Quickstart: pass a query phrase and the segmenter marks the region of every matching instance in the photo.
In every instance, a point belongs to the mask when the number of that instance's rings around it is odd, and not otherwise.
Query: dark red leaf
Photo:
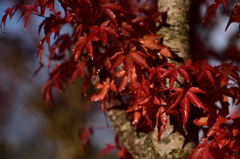
[[[74,82],[76,76],[79,72],[79,75],[83,78],[85,75],[84,70],[85,62],[81,62],[81,63],[76,64],[77,69],[75,70],[71,78],[71,82]]]
[[[104,8],[103,9],[103,10],[107,17],[111,20],[115,27],[116,26],[117,28],[118,24],[116,18],[116,16],[110,9]]]
[[[125,74],[127,78],[127,81],[130,82],[131,74],[132,76],[133,64],[133,60],[130,56],[126,56],[126,58],[124,60],[124,64]]]
[[[21,6],[23,5],[21,1],[20,3],[16,5],[11,8],[8,8],[4,11],[5,13],[3,17],[2,16],[1,27],[3,23],[4,27],[4,32],[5,30],[5,26],[7,17],[9,14],[10,20],[12,17],[18,9],[22,10],[23,7]]]
[[[176,80],[178,73],[178,71],[174,69],[171,71],[170,70],[171,74],[169,82],[170,87],[170,91],[171,93],[174,83]]]
[[[32,77],[32,79],[35,75],[36,77],[36,75],[44,66],[45,65],[41,62],[40,61],[40,66],[39,67],[34,73]]]
[[[78,38],[78,40],[75,45],[73,49],[73,53],[75,61],[77,61],[81,54],[83,49],[87,42],[87,36],[84,32],[84,36]],[[90,52],[91,50],[92,49],[88,48],[89,50]],[[88,45],[88,47],[92,47],[89,45]]]
[[[191,68],[196,68],[194,69],[198,70],[198,74],[197,79],[198,82],[204,77],[208,80],[215,89],[216,91],[217,89],[215,85],[214,78],[213,80],[213,75],[217,73],[217,70],[215,69],[211,66],[206,64],[207,62],[205,59],[204,61],[198,62],[194,62],[192,66],[194,66]]]
[[[42,8],[43,13],[42,14],[44,18],[45,15],[45,9],[48,8],[49,8],[49,9],[55,16],[54,4],[54,0],[45,0],[45,2],[43,6],[43,10]]]
[[[205,106],[204,106],[199,98],[197,98],[197,96],[189,90],[186,96],[187,96],[190,102],[195,106],[202,109],[206,110]]]
[[[110,20],[103,22],[100,27],[99,27],[95,25],[89,27],[87,28],[93,30],[88,37],[88,40],[92,40],[92,38],[96,36],[98,34],[101,41],[104,46],[107,44],[107,33],[115,36],[118,37],[118,35],[115,30],[109,27],[106,26],[109,24]]]
[[[223,0],[223,2],[227,15],[228,13],[228,0]]]
[[[4,31],[5,30],[5,26],[7,17],[9,14],[10,18],[11,20],[11,18],[13,14],[12,14],[14,7],[10,8],[8,8],[4,11],[5,13],[5,14],[2,18],[1,25],[1,27],[3,23],[4,27]]]
[[[235,22],[240,23],[240,1],[238,0],[234,6],[231,13],[228,23],[225,30],[226,31],[232,22]]]
[[[111,10],[120,11],[125,13],[130,14],[130,13],[126,11],[119,5],[115,3],[108,3],[106,4],[101,4],[101,5],[102,8],[106,8]]]
[[[150,68],[146,62],[146,60],[140,55],[136,53],[133,52],[129,54],[135,63],[139,64],[139,65],[144,67],[150,69]]]
[[[113,72],[114,69],[122,63],[126,56],[119,54],[121,55],[119,55],[115,58],[113,63],[112,64],[112,68],[111,66],[110,72]]]
[[[44,36],[39,42],[38,48],[38,52],[37,57],[41,56],[40,57],[40,63],[42,60],[42,54],[43,48],[43,44],[46,40],[46,36]]]
[[[205,15],[202,23],[204,23],[205,27],[205,29],[211,16],[213,13],[214,18],[215,17],[217,9],[219,5],[222,1],[223,0],[215,0],[215,3],[210,6],[207,11],[206,15]]]
[[[24,5],[25,9],[26,8],[23,13],[24,17],[24,28],[26,31],[26,25],[31,14],[34,13],[38,13],[36,14],[41,15],[38,10],[38,5],[37,7],[35,3],[34,5]]]
[[[92,72],[90,75],[85,81],[82,86],[81,91],[81,97],[83,100],[84,96],[86,96],[86,91],[87,85],[88,87],[91,83],[91,81],[93,74]]]
[[[78,134],[80,139],[81,139],[81,145],[84,152],[86,151],[86,147],[89,145],[90,136],[92,133],[92,129],[90,128],[84,127],[80,129]]]
[[[167,115],[165,111],[165,108],[164,107],[160,107],[158,111],[159,115],[158,120],[158,141],[160,141],[161,137],[162,134],[166,126],[168,119],[167,120]]]
[[[183,128],[184,130],[185,126],[185,125],[188,119],[189,115],[189,105],[190,107],[189,99],[185,96],[180,102],[180,111],[182,120]]]
[[[99,35],[99,37],[101,41],[104,46],[107,44],[107,35],[103,29],[99,29],[98,33]]]
[[[189,77],[187,72],[183,69],[182,68],[178,68],[178,72],[189,84],[190,82]]]
[[[206,93],[197,87],[190,87],[192,88],[183,91],[181,88],[175,88],[175,92],[170,95],[169,99],[172,99],[172,106],[171,104],[170,108],[174,108],[179,102],[180,107],[180,111],[183,125],[183,128],[185,128],[185,125],[188,119],[189,113],[189,109],[190,103],[199,108],[204,109],[205,112],[207,110],[205,106],[204,106],[200,100],[194,93]]]
[[[92,41],[88,41],[85,46],[86,48],[86,50],[88,54],[92,60],[93,62],[93,50]]]

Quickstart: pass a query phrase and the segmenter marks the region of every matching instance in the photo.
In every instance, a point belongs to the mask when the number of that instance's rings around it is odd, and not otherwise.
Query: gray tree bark
[[[127,116],[124,110],[117,109],[118,104],[120,106],[122,102],[114,100],[115,101],[110,101],[110,103],[106,105],[106,111],[107,115],[110,119],[114,128],[125,146],[135,159],[174,159],[187,158],[190,153],[194,144],[189,143],[182,149],[185,139],[181,133],[177,132],[173,132],[174,128],[168,121],[168,123],[161,137],[160,143],[157,139],[157,128],[155,128],[153,132],[147,134],[143,133],[137,133],[131,123],[127,118]],[[191,0],[159,0],[158,7],[161,12],[168,10],[167,15],[167,22],[168,26],[162,28],[157,32],[164,35],[163,40],[163,44],[169,47],[172,52],[173,52],[175,59],[167,61],[179,65],[179,59],[185,60],[191,58],[190,47],[190,33],[191,29],[190,24],[190,16]],[[178,87],[181,85],[174,85],[174,87]],[[177,79],[181,82],[180,77]]]

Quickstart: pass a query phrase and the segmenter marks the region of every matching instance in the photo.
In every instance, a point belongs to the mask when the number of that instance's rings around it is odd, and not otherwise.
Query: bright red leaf
[[[111,150],[117,148],[115,146],[110,144],[106,144],[106,148],[102,149],[101,152],[104,156],[105,155],[110,152],[113,151]]]
[[[110,78],[107,78],[106,81],[103,82],[103,84],[98,83],[94,86],[99,89],[99,90],[92,95],[90,99],[90,101],[96,101],[104,99],[104,98],[109,91],[109,89],[115,92],[117,92],[116,85],[115,86],[114,81],[113,79],[110,83]]]
[[[209,151],[209,147],[207,143],[207,140],[204,138],[200,139],[204,142],[200,144],[191,152],[191,153],[188,158],[189,159],[214,159],[212,155]]]

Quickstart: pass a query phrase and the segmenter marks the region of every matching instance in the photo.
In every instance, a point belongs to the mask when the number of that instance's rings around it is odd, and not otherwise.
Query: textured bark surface
[[[191,58],[190,47],[190,33],[191,29],[190,22],[191,16],[190,18],[191,12],[190,14],[191,5],[191,1],[193,0],[159,0],[158,3],[160,13],[168,10],[167,15],[167,19],[166,21],[169,26],[164,27],[159,30],[158,33],[164,35],[163,42],[164,45],[170,47],[170,49],[175,55],[176,60],[178,56],[179,58],[180,59],[185,60]]]
[[[135,159],[175,159],[186,158],[190,153],[191,149],[193,145],[190,143],[183,148],[185,138],[179,132],[175,132],[173,127],[168,123],[161,137],[160,143],[157,139],[157,128],[152,132],[148,134],[141,133],[137,133],[129,120],[128,121],[127,115],[124,110],[117,109],[117,106],[122,104],[120,101],[113,100],[108,104],[106,106],[106,112],[108,116],[112,122],[112,124],[123,143]],[[189,13],[191,4],[191,0],[160,0],[158,5],[160,11],[164,11],[168,10],[167,15],[167,26],[160,29],[158,33],[160,34],[164,34],[163,43],[164,45],[169,47],[174,54],[175,60],[170,60],[167,62],[174,62],[177,66],[179,63],[179,61],[191,58],[190,49],[190,20]],[[178,79],[181,84],[181,80],[178,76]],[[176,87],[181,85],[175,85]]]
[[[132,155],[136,159],[183,159],[187,158],[191,150],[192,145],[188,144],[182,149],[184,141],[184,137],[178,132],[174,132],[172,126],[168,123],[162,135],[160,142],[158,142],[157,135],[157,128],[152,132],[147,134],[140,132],[137,133],[127,116],[124,110],[116,109],[121,106],[121,102],[116,100],[112,100],[109,104],[106,104],[106,109],[107,114],[110,119],[115,130],[119,136],[121,140],[127,149]]]

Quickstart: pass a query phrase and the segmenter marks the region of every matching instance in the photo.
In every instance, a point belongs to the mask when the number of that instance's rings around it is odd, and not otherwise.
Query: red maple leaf
[[[209,147],[207,143],[207,140],[204,138],[200,139],[204,142],[200,144],[193,150],[192,151],[188,158],[189,159],[213,159],[213,157],[211,153],[209,151]]]
[[[66,19],[60,17],[61,13],[62,12],[59,12],[54,15],[51,14],[50,17],[46,17],[39,26],[39,27],[38,31],[40,35],[40,33],[42,29],[43,28],[45,36],[45,39],[48,45],[48,46],[50,50],[50,41],[52,33],[55,33],[54,38],[58,36],[59,34],[60,29],[63,24],[67,23]]]
[[[152,50],[159,50],[165,47],[163,46],[162,45],[155,42],[155,40],[163,36],[161,35],[146,35],[142,38],[139,38],[138,40],[143,46],[144,47],[145,47]]]
[[[147,48],[151,50],[161,50],[158,53],[159,58],[162,59],[162,56],[170,58],[173,58],[172,55],[167,47],[160,44],[159,45],[159,40],[156,40],[159,38],[164,36],[162,35],[146,35],[142,38],[139,38],[138,40],[142,45],[143,48]]]
[[[205,16],[204,17],[203,22],[205,26],[205,29],[211,16],[212,14],[215,18],[216,14],[216,12],[219,5],[219,4],[223,2],[223,0],[215,0],[215,3],[214,3],[209,7]],[[229,0],[224,0],[224,6],[226,10],[226,12],[228,12],[227,5],[227,1]]]
[[[53,86],[54,87],[60,91],[61,93],[62,89],[62,84],[67,82],[67,81],[72,75],[75,68],[75,64],[77,64],[71,60],[67,61],[64,61],[66,62],[59,64],[54,67],[49,76],[50,76],[48,80],[45,83],[42,88],[41,95],[42,93],[42,101],[45,100],[48,106],[50,100],[52,100],[52,96],[51,91]]]
[[[38,10],[38,5],[37,7],[36,3],[33,5],[24,5],[24,9],[25,8],[22,14],[22,15],[24,18],[24,29],[26,29],[26,25],[31,14],[34,13],[38,13],[36,14],[41,15],[39,11]]]
[[[216,90],[217,90],[213,77],[213,73],[217,73],[216,69],[215,69],[211,66],[206,64],[207,62],[207,60],[203,60],[205,61],[198,62],[198,61],[193,63],[191,68],[193,72],[193,73],[197,74],[197,82],[198,82],[205,77],[211,84],[215,89]]]
[[[127,71],[121,70],[119,71],[115,73],[114,72],[114,76],[118,77],[122,77],[119,82],[117,86],[117,89],[119,93],[123,91],[127,85],[128,83],[129,81],[130,83],[130,76],[128,81],[128,77],[125,72]]]
[[[207,110],[201,101],[195,94],[196,93],[206,93],[199,88],[197,87],[191,87],[184,90],[183,90],[180,88],[175,88],[175,92],[170,95],[170,99],[173,98],[174,98],[174,101],[170,107],[170,108],[174,108],[178,103],[180,107],[180,111],[182,120],[183,128],[185,128],[185,125],[188,119],[189,113],[189,109],[190,103],[197,107],[205,110],[205,111]]]
[[[45,15],[45,9],[48,8],[49,8],[50,11],[54,14],[55,14],[54,5],[54,0],[45,0],[44,4],[41,6],[42,14],[43,18]]]
[[[3,23],[4,27],[4,31],[5,30],[5,26],[7,17],[9,14],[10,19],[11,19],[13,15],[14,15],[17,10],[20,10],[22,13],[19,19],[22,17],[24,17],[24,29],[26,29],[26,25],[30,16],[30,15],[35,13],[39,15],[41,15],[39,11],[38,10],[38,5],[36,1],[34,4],[35,5],[23,5],[23,2],[20,2],[20,3],[16,5],[11,8],[9,8],[4,11],[5,13],[6,14],[2,17],[1,26]]]
[[[71,82],[73,82],[77,74],[78,74],[83,78],[85,75],[84,70],[85,62],[81,62],[77,64],[76,63],[76,68],[77,68],[74,72],[71,78]]]
[[[77,61],[81,54],[84,47],[85,47],[88,54],[91,58],[93,61],[93,50],[92,41],[87,39],[87,36],[85,32],[84,35],[84,36],[79,37],[78,40],[75,45],[73,49],[73,53],[75,61]]]
[[[165,108],[164,107],[160,107],[157,114],[158,118],[158,141],[160,141],[161,136],[166,126],[168,120],[167,115],[165,111]]]
[[[110,152],[113,151],[111,150],[116,148],[116,146],[110,144],[106,144],[106,148],[102,149],[101,152],[104,156],[105,155]]]
[[[96,101],[104,99],[104,98],[107,94],[109,91],[109,89],[117,93],[116,84],[115,86],[114,81],[113,79],[110,83],[110,78],[107,78],[106,81],[103,82],[103,84],[98,83],[94,86],[99,89],[99,90],[92,95],[90,99],[90,101]]]
[[[40,57],[40,63],[42,60],[42,54],[43,48],[43,44],[46,40],[46,36],[44,36],[39,42],[38,46],[38,50],[37,57],[41,56]]]
[[[158,64],[156,68],[154,67],[152,67],[149,71],[149,76],[148,80],[151,81],[153,79],[154,75],[155,75],[155,76],[159,81],[162,86],[164,86],[163,82],[161,82],[162,79],[161,78],[163,73],[167,71],[168,70],[164,68],[163,69],[164,65],[160,65],[159,67]]]
[[[239,68],[239,67],[233,65],[233,63],[227,63],[223,62],[221,66],[215,67],[218,68],[220,67],[219,71],[218,69],[219,73],[216,74],[216,77],[219,77],[220,75],[220,86],[227,86],[229,82],[230,79],[234,80],[232,81],[240,82],[240,80],[237,72]]]
[[[120,11],[125,13],[130,14],[130,13],[126,11],[119,5],[115,3],[110,3],[104,2],[102,1],[101,7],[106,16],[112,21],[115,26],[119,25],[118,24],[116,19],[116,15],[114,14],[113,10],[116,11]]]
[[[22,3],[20,3],[16,5],[11,8],[7,8],[4,12],[5,12],[4,16],[2,18],[1,25],[2,27],[2,23],[4,25],[4,29],[5,31],[5,27],[7,16],[9,16],[11,20],[12,17],[19,8],[22,8]]]
[[[228,23],[225,30],[226,31],[232,22],[235,22],[240,23],[240,1],[238,0],[236,4],[234,6],[231,13]]]
[[[228,119],[224,118],[220,115],[218,115],[218,117],[216,121],[213,125],[209,130],[207,133],[207,137],[213,136],[217,131],[218,130],[220,129],[220,125],[228,121]]]
[[[177,75],[180,74],[188,83],[190,82],[189,79],[188,73],[185,71],[184,66],[184,65],[181,66],[176,69],[175,66],[175,64],[166,63],[166,64],[168,67],[168,69],[166,70],[162,69],[161,66],[156,70],[156,75],[160,81],[161,81],[167,77],[170,76],[170,80],[169,83],[170,87],[170,91],[171,93],[175,80],[176,82]],[[159,69],[159,71],[157,70]]]
[[[111,66],[110,72],[114,72],[112,71],[124,61],[124,64],[127,66],[124,66],[126,71],[126,74],[128,78],[128,81],[131,74],[131,71],[133,66],[132,62],[134,62],[139,65],[146,68],[151,69],[148,65],[146,61],[143,57],[143,56],[146,57],[148,56],[144,54],[144,53],[140,51],[136,51],[136,47],[133,47],[129,50],[131,51],[125,51],[123,50],[119,52],[115,53],[116,54],[109,59],[114,59],[113,63],[112,64],[112,68]]]
[[[92,128],[91,128],[84,127],[80,129],[78,134],[80,139],[81,139],[81,145],[84,152],[85,152],[87,146],[88,146],[90,138],[90,134],[91,136],[93,132]]]
[[[89,41],[98,34],[99,37],[101,41],[104,46],[107,44],[107,33],[115,36],[118,37],[118,35],[114,29],[110,27],[107,27],[108,23],[109,25],[110,20],[107,21],[102,23],[100,27],[99,27],[96,25],[94,25],[87,28],[93,30],[89,35],[87,40]]]
[[[140,97],[141,98],[143,92],[149,99],[150,97],[149,87],[150,83],[143,77],[142,78],[142,83],[136,82],[131,82],[131,85],[130,92],[134,91],[136,102],[137,100],[137,105],[140,101]]]

